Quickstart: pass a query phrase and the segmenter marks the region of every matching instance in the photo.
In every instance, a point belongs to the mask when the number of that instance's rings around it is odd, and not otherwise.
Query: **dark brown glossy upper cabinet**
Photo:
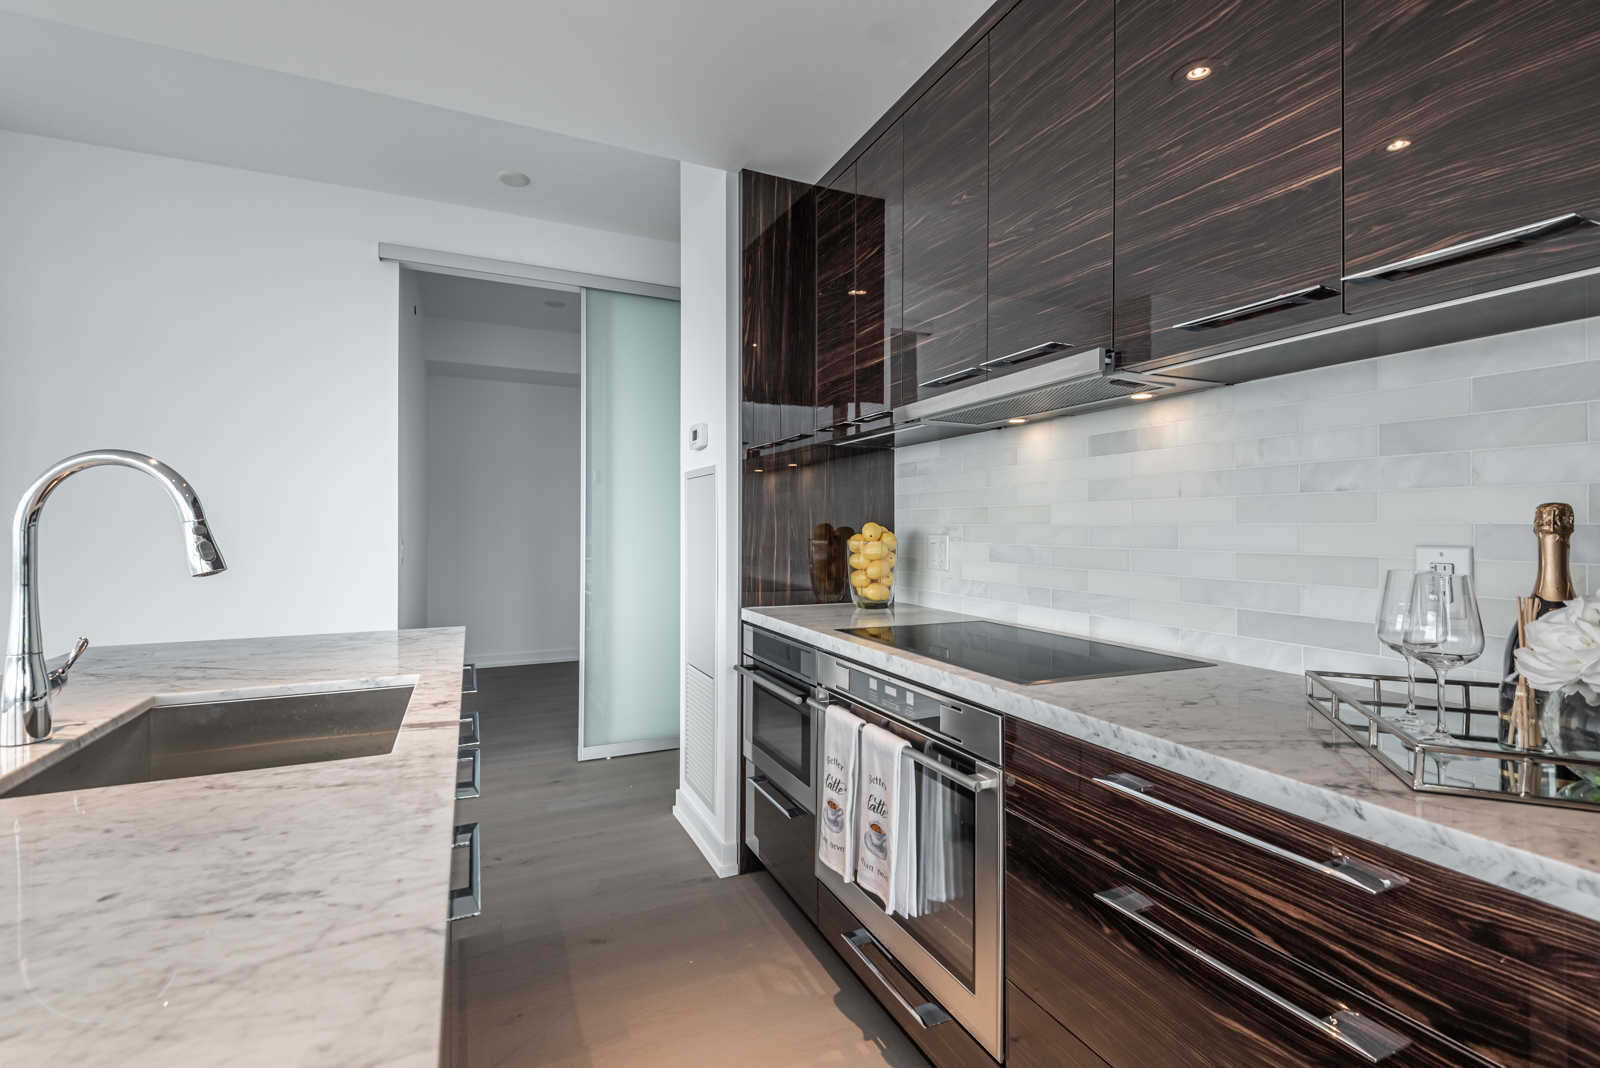
[[[990,32],[988,358],[991,374],[1112,342],[1112,274],[1114,30],[1114,0],[1023,0]]]
[[[816,399],[816,428],[837,426],[853,419],[855,348],[855,169],[852,165],[829,186],[817,191]]]
[[[1115,338],[1123,365],[1166,360],[1267,332],[1290,332],[1341,314],[1341,2],[1334,0],[1116,0]]]
[[[741,270],[742,390],[741,437],[746,447],[803,439],[813,430],[815,406],[816,195],[812,186],[748,170],[741,172],[741,231],[743,244]]]
[[[986,360],[988,247],[987,166],[988,134],[988,41],[985,37],[909,108],[904,119],[904,231],[903,320],[905,360],[921,397],[981,376],[980,365]]]
[[[901,339],[903,187],[903,126],[897,122],[863,153],[856,163],[856,248],[855,257],[856,303],[855,390],[856,418],[870,420],[895,404],[892,380]]]
[[[1426,301],[1466,287],[1490,287],[1600,258],[1600,227],[1578,221],[1600,218],[1600,12],[1582,0],[1345,0],[1346,217],[1347,303],[1352,312],[1394,303]]]

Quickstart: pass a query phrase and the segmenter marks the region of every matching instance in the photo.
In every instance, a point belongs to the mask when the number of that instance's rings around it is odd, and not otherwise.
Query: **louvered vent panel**
[[[685,733],[682,743],[683,773],[685,782],[708,806],[715,807],[715,700],[713,680],[693,665],[685,665]]]
[[[974,425],[978,425],[1051,412],[1075,406],[1124,397],[1149,387],[1098,377],[1092,377],[1067,382],[987,403],[938,415],[936,421]]]

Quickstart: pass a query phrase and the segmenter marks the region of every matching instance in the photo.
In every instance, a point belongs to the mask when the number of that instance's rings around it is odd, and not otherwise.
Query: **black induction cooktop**
[[[1029,685],[1204,667],[1209,663],[1083,638],[980,620],[958,622],[884,626],[844,629],[849,634],[1014,683]]]

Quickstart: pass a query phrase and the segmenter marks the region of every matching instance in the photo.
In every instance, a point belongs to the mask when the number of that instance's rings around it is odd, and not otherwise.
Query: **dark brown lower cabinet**
[[[998,1068],[998,1063],[953,1019],[927,1028],[901,1005],[901,1000],[917,1005],[931,1000],[926,991],[873,943],[859,951],[846,940],[847,935],[861,928],[861,924],[827,887],[819,887],[818,927],[858,978],[934,1064],[942,1068]],[[863,955],[867,955],[878,974],[868,967]]]
[[[1020,817],[1010,817],[1007,836],[1008,975],[1010,980],[1114,1068],[1156,1065],[1191,1068],[1280,1068],[1378,1063],[1398,1067],[1491,1064],[1441,1040],[1405,1018],[1362,1000],[1238,932],[1212,923],[1092,853]]]
[[[1109,1068],[1106,1063],[1013,984],[1007,984],[1007,1064],[1012,1068]]]
[[[813,924],[818,923],[818,901],[819,883],[814,874],[814,860],[816,853],[816,816],[796,807],[790,809],[799,813],[791,817],[756,790],[754,799],[748,799],[749,813],[759,845],[761,861],[776,881],[796,902]],[[771,782],[761,784],[775,797],[786,800]]]

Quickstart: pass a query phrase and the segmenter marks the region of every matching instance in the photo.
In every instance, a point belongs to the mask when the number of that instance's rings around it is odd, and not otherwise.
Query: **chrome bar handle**
[[[765,775],[757,774],[747,779],[758,794],[774,806],[788,819],[795,819],[804,814],[804,809],[786,798],[779,792],[777,797],[765,787],[769,781]]]
[[[480,823],[455,826],[452,849],[465,847],[469,849],[469,884],[463,888],[453,888],[450,892],[449,914],[448,919],[452,921],[477,916],[482,911]]]
[[[1017,365],[1040,357],[1073,347],[1071,343],[1056,341],[1050,341],[981,363],[978,367],[985,369]]]
[[[1143,913],[1156,903],[1136,890],[1123,886],[1094,894],[1097,899],[1167,943],[1230,979],[1319,1032],[1356,1053],[1371,1063],[1377,1063],[1410,1044],[1410,1039],[1350,1010],[1342,1010],[1326,1017],[1318,1017],[1239,972],[1146,917]]]
[[[478,693],[478,682],[476,665],[473,663],[465,663],[463,667],[464,672],[469,672],[471,676],[471,684],[469,688],[464,686],[461,692],[464,694]]]
[[[795,691],[772,680],[758,671],[741,665],[736,665],[734,670],[758,686],[772,693],[797,706],[804,703],[807,695]]]
[[[1450,261],[1499,250],[1523,243],[1553,236],[1582,225],[1595,225],[1597,221],[1576,213],[1567,213],[1552,218],[1431,251],[1365,271],[1345,276],[1341,280],[1347,282],[1363,282],[1393,279],[1421,269],[1442,265]]]
[[[481,748],[463,747],[458,749],[458,764],[470,762],[471,766],[470,778],[466,780],[457,779],[455,793],[456,800],[475,798],[481,796]]]
[[[997,788],[1000,780],[998,776],[972,776],[932,759],[917,749],[909,747],[903,751],[910,759],[975,793]]]
[[[1238,842],[1329,877],[1345,885],[1373,895],[1403,886],[1410,881],[1406,877],[1352,857],[1341,855],[1325,862],[1303,856],[1150,795],[1147,791],[1154,785],[1129,773],[1119,773],[1108,777],[1095,777],[1094,783],[1226,836]]]
[[[1337,296],[1338,291],[1319,284],[1253,302],[1230,309],[1194,319],[1174,324],[1169,328],[1195,331],[1219,327],[1246,319]]]
[[[892,959],[886,950],[867,929],[861,928],[841,935],[864,965],[914,1019],[920,1027],[925,1029],[948,1021],[952,1018],[939,1006],[930,1001],[918,1006],[913,1006],[862,951],[864,945],[874,945],[887,959]]]
[[[983,367],[974,365],[951,372],[929,381],[918,383],[923,388],[933,388],[948,385],[984,374]]]
[[[76,641],[66,660],[58,668],[51,670],[47,673],[48,684],[52,693],[64,686],[68,680],[68,675],[71,669],[89,647],[90,643],[88,639],[80,636]]]
[[[460,726],[461,734],[458,745],[463,748],[477,746],[481,743],[481,733],[480,716],[478,711],[473,711],[460,717]]]

